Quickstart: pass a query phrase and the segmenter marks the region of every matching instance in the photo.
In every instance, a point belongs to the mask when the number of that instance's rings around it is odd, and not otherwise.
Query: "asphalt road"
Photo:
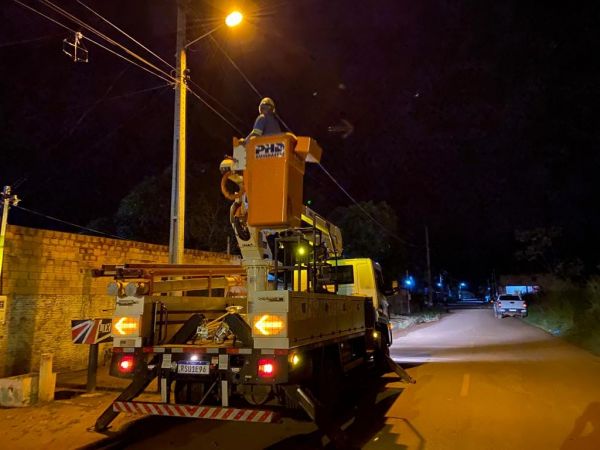
[[[455,310],[438,322],[422,325],[396,335],[392,353],[394,359],[402,362],[417,382],[414,386],[401,383],[391,374],[380,381],[366,380],[356,396],[358,402],[339,412],[338,422],[345,423],[345,437],[353,448],[378,449],[526,449],[600,449],[600,359],[515,318],[495,319],[490,309]],[[123,414],[116,420],[110,434],[106,436],[86,431],[100,411],[114,399],[115,393],[104,393],[94,397],[76,397],[44,406],[14,410],[0,410],[0,433],[4,437],[0,448],[15,449],[41,448],[56,449],[82,448],[181,449],[300,449],[333,448],[311,422],[288,419],[276,424],[253,424],[146,417]]]
[[[397,339],[392,352],[395,360],[415,366],[409,371],[418,383],[404,390],[388,411],[385,427],[364,448],[457,449],[600,449],[600,358],[554,337],[515,318],[494,319],[491,309],[456,310],[439,322],[416,329]]]
[[[438,322],[425,325],[397,335],[392,351],[393,358],[408,367],[418,384],[407,386],[391,376],[380,383],[372,382],[362,390],[359,406],[340,421],[353,417],[345,430],[348,440],[355,448],[376,449],[600,449],[600,359],[515,318],[495,319],[490,309],[454,310]],[[210,448],[237,449],[269,448],[273,449],[318,448],[324,441],[311,423],[287,420],[283,424],[259,426],[247,424],[213,423],[177,423],[153,436],[143,437],[149,428],[140,423],[128,440],[133,449],[146,449],[149,443],[181,448],[194,448],[205,443]]]

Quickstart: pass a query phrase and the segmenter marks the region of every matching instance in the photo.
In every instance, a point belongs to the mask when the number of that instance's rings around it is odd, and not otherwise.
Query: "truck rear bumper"
[[[262,409],[245,409],[214,406],[174,404],[170,404],[151,402],[121,402],[117,401],[113,403],[113,411],[149,415],[191,418],[246,422],[269,423],[274,422],[278,417],[276,412]]]

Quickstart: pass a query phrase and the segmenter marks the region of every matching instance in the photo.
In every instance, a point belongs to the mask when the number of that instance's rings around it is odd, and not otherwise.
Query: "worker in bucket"
[[[245,145],[251,137],[259,137],[263,136],[281,134],[282,132],[279,122],[275,115],[275,103],[271,98],[266,97],[261,100],[258,108],[259,114],[255,121],[254,126],[252,130],[245,139],[240,140],[241,145]]]

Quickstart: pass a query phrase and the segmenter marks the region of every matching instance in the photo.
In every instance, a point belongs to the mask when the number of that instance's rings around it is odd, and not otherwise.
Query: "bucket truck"
[[[120,412],[217,420],[270,422],[291,410],[301,410],[318,423],[325,423],[340,393],[338,389],[353,372],[363,370],[380,374],[394,370],[405,381],[412,382],[411,377],[389,358],[391,335],[385,299],[382,294],[381,267],[368,258],[342,259],[343,245],[340,229],[303,204],[303,179],[306,164],[320,162],[322,149],[314,139],[287,133],[250,139],[244,147],[234,138],[232,155],[220,164],[222,193],[231,202],[230,219],[241,253],[241,265],[220,266],[124,264],[120,266],[104,266],[94,275],[112,277],[108,291],[117,298],[113,322],[113,352],[111,374],[132,379],[131,383],[96,421],[95,429],[102,432]],[[146,402],[135,400],[154,379],[158,380],[161,402]]]

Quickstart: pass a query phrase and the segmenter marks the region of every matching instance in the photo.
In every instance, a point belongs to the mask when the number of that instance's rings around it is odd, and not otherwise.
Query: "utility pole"
[[[177,80],[175,88],[174,119],[172,181],[170,227],[169,256],[169,264],[179,264],[183,263],[184,245],[185,201],[186,142],[186,100],[187,80],[186,25],[187,0],[177,0],[177,9],[176,68],[176,75]]]
[[[0,230],[0,282],[1,282],[3,262],[4,251],[5,245],[5,237],[7,225],[8,213],[10,206],[15,206],[19,203],[20,199],[15,195],[11,195],[11,187],[5,185],[0,195],[2,202],[2,216]]]
[[[430,307],[433,306],[433,290],[432,276],[431,267],[430,254],[429,239],[428,226],[425,226],[426,253],[427,265],[428,289],[428,304]]]

